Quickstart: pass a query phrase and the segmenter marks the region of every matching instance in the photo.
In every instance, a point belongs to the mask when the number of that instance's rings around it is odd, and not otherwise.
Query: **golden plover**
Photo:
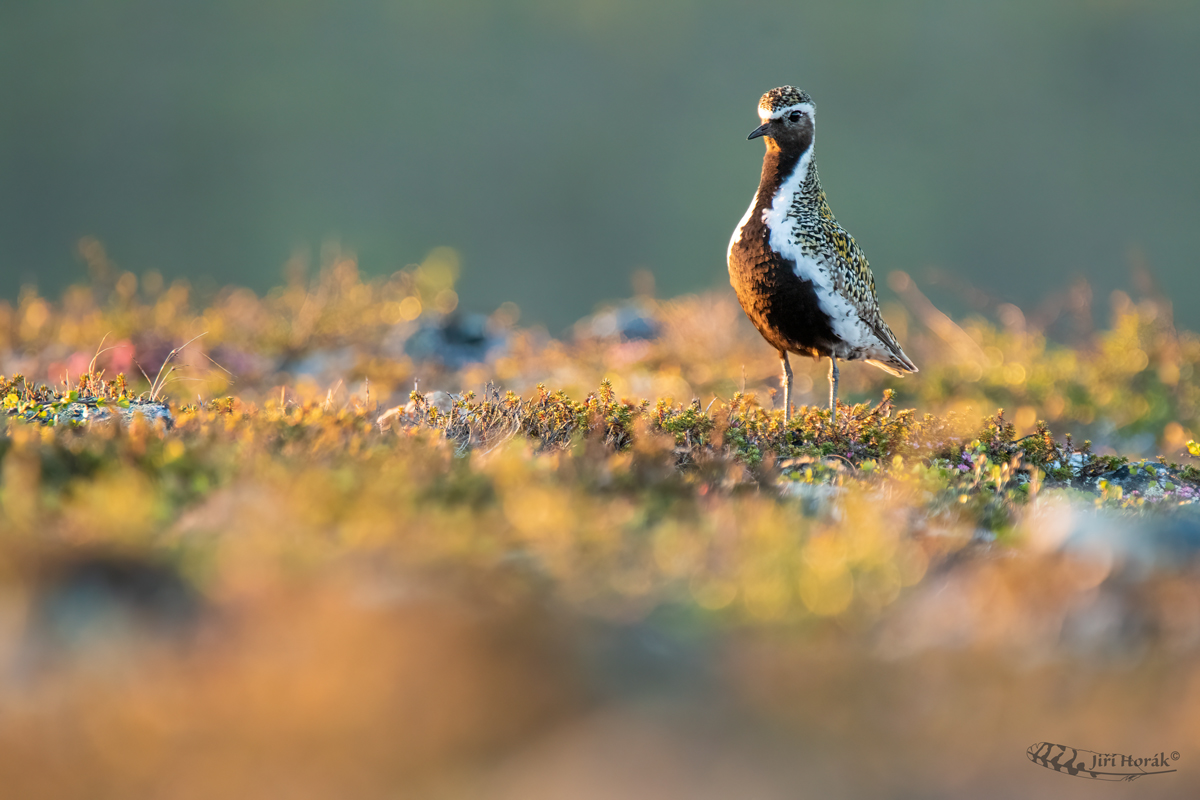
[[[839,360],[864,360],[894,375],[918,372],[880,314],[873,276],[865,257],[851,236],[835,220],[819,182],[814,154],[815,106],[808,94],[788,85],[764,93],[757,109],[762,123],[747,139],[765,138],[766,148],[759,188],[732,236],[728,250],[730,281],[746,314],[768,343],[779,350],[783,373],[785,419],[790,419],[792,375],[787,353],[830,358],[830,419],[835,421]]]

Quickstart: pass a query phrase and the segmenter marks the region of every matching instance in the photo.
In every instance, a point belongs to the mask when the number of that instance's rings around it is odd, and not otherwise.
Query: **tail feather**
[[[905,353],[897,341],[893,333],[884,321],[880,318],[875,329],[875,333],[882,347],[875,350],[866,360],[873,365],[897,377],[907,373],[915,373],[919,371],[917,367]]]
[[[915,373],[919,371],[917,367],[909,360],[905,359],[906,363],[901,362],[897,359],[892,359],[885,361],[873,358],[868,358],[866,362],[894,376],[903,376],[907,374]]]

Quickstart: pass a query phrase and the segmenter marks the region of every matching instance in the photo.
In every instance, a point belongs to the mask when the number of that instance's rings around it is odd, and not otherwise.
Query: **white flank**
[[[770,233],[769,247],[794,263],[797,276],[814,284],[818,301],[823,311],[830,317],[834,333],[844,344],[835,355],[842,359],[879,357],[890,361],[893,357],[891,351],[861,318],[856,307],[837,290],[833,273],[834,265],[824,258],[814,257],[805,253],[792,235],[796,224],[788,219],[788,211],[807,174],[813,151],[812,145],[801,158],[794,171],[783,183],[773,199],[771,206],[763,211],[763,221]]]

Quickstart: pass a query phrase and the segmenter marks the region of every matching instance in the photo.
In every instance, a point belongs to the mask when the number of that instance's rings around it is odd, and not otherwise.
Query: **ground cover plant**
[[[229,288],[197,301],[189,286],[116,272],[91,242],[92,281],[52,301],[30,292],[0,310],[0,394],[7,420],[0,446],[0,699],[0,774],[15,796],[559,797],[563,796],[756,797],[951,795],[999,786],[1037,796],[1096,790],[1031,765],[1024,749],[1041,740],[1096,750],[1178,750],[1181,772],[1138,780],[1144,796],[1178,796],[1196,783],[1183,767],[1200,752],[1196,727],[1200,609],[1196,380],[1200,338],[1174,328],[1165,298],[1113,296],[1110,325],[1090,329],[1081,303],[1029,314],[1002,305],[958,323],[934,310],[907,275],[892,278],[902,303],[887,314],[923,372],[902,382],[864,368],[843,370],[844,403],[831,421],[820,366],[797,369],[801,407],[787,426],[776,404],[775,364],[727,292],[657,301],[645,275],[634,298],[599,310],[560,337],[522,326],[515,306],[473,316],[457,310],[457,261],[447,250],[385,279],[362,281],[351,256],[333,249],[311,279],[294,264],[288,284],[263,297]]]

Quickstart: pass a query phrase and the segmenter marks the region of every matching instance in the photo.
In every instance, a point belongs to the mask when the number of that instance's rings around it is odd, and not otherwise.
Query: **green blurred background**
[[[1175,303],[1179,323],[1200,327],[1200,307],[1180,302],[1198,289],[1193,253],[1200,249],[1200,107],[1194,94],[1200,72],[1200,3],[1104,0],[852,2],[561,0],[390,2],[90,0],[25,4],[7,0],[0,12],[0,295],[15,296],[24,283],[51,294],[86,275],[75,242],[94,235],[122,269],[187,278],[200,289],[236,283],[261,291],[278,283],[286,260],[334,239],[358,254],[365,275],[387,275],[444,244],[462,251],[462,307],[488,311],[504,300],[519,303],[524,319],[558,330],[606,299],[629,295],[631,272],[650,269],[663,296],[724,284],[726,243],[756,186],[762,143],[747,143],[761,92],[792,82],[811,92],[819,107],[818,152],[823,181],[835,212],[867,252],[879,277],[897,269],[911,272],[951,313],[968,310],[967,296],[945,280],[930,287],[932,269],[1027,308],[1084,275],[1099,295],[1128,284],[1130,261],[1145,260]]]

